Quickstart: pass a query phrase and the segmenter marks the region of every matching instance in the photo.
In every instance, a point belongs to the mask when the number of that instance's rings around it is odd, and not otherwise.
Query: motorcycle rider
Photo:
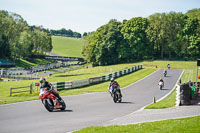
[[[170,69],[170,64],[167,65],[168,69]]]
[[[60,100],[61,100],[61,98],[58,93],[54,90],[52,84],[48,82],[47,82],[45,77],[41,77],[40,80],[40,82],[41,86],[40,84],[40,89],[43,88],[48,88],[48,92],[49,91],[54,95]]]
[[[119,91],[121,97],[122,97],[121,90],[120,91],[120,86],[117,81],[114,80],[114,78],[111,78],[111,81],[108,88],[111,95],[113,94],[114,87],[113,89],[112,85],[113,86],[117,88],[117,91]]]
[[[166,75],[167,75],[167,71],[168,70],[164,69],[163,74]]]
[[[158,83],[158,85],[161,81],[162,83],[164,88],[164,81],[161,77]]]

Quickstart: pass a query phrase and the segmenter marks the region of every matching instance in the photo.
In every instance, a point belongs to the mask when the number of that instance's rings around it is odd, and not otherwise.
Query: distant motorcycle
[[[158,84],[159,86],[159,88],[161,91],[164,86],[163,82],[159,82]]]
[[[164,76],[165,78],[167,74],[167,71],[165,71],[163,72]]]
[[[119,91],[118,91],[117,87],[113,86],[111,86],[112,88],[112,93],[113,101],[116,103],[117,102],[121,103],[122,99],[122,98]]]
[[[46,88],[41,88],[40,91],[39,97],[41,100],[46,109],[50,112],[51,112],[55,109],[58,109],[65,110],[66,106],[66,105],[63,99],[62,100],[62,97],[60,101],[56,96],[51,93],[51,91],[50,91]]]

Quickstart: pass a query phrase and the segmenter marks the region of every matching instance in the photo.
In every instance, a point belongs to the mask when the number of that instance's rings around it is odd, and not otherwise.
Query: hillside
[[[68,37],[54,36],[52,36],[52,42],[53,48],[52,52],[56,53],[57,54],[62,56],[73,57],[82,57],[81,51],[82,53],[83,40],[81,39],[72,38]]]

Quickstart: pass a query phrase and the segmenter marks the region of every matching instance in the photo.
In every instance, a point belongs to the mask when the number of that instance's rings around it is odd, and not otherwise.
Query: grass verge
[[[152,122],[147,122],[139,124],[134,124],[119,126],[113,125],[115,126],[101,127],[91,127],[83,129],[79,131],[74,132],[77,133],[117,133],[157,133],[169,133],[173,132],[180,133],[199,133],[200,131],[199,124],[196,123],[200,123],[200,116],[196,116],[198,117],[192,117],[180,119],[173,119],[160,121]]]
[[[53,62],[53,60],[39,59],[32,59],[28,61],[29,60],[20,59],[16,61],[16,67],[30,67],[40,65],[51,63]]]

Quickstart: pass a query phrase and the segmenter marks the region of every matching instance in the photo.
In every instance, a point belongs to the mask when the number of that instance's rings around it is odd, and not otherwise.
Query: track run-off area
[[[66,96],[62,97],[66,103],[67,107],[65,111],[59,111],[49,112],[45,109],[40,100],[24,102],[2,105],[0,105],[0,132],[5,133],[61,133],[73,131],[77,130],[91,126],[101,126],[108,122],[120,117],[127,115],[136,111],[151,103],[152,103],[154,95],[158,99],[162,98],[172,90],[175,86],[183,71],[179,69],[172,69],[168,70],[167,77],[163,77],[163,70],[162,69],[155,72],[141,80],[126,87],[121,90],[123,96],[122,99],[122,103],[114,103],[109,93],[107,92],[90,93],[79,95],[70,96]],[[163,90],[159,90],[158,85],[158,79],[163,78],[165,83]]]

